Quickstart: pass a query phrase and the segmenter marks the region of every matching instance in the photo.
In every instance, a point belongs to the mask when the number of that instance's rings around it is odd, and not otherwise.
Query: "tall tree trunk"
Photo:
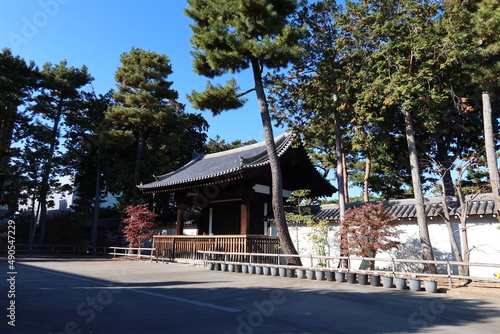
[[[369,202],[369,189],[368,191],[370,172],[371,174],[371,159],[370,157],[366,157],[365,164],[365,171],[363,183],[363,201],[365,202]]]
[[[344,220],[345,213],[346,207],[346,202],[344,178],[344,164],[341,134],[342,136],[340,121],[340,117],[336,111],[334,114],[335,127],[336,147],[335,146],[337,163],[336,173],[338,188],[339,212],[339,219],[340,221]]]
[[[11,146],[14,127],[15,122],[16,118],[12,119],[6,116],[5,119],[2,119],[0,125],[0,192],[0,203],[3,204],[5,191],[6,186],[10,180],[8,171],[9,169],[9,164],[11,157]],[[7,106],[4,110],[5,114],[9,114]],[[9,211],[13,209],[9,207]]]
[[[138,142],[135,162],[134,167],[134,181],[132,187],[132,205],[136,205],[137,203],[137,193],[138,195],[137,185],[139,185],[140,181],[141,168],[142,160],[142,155],[144,146],[145,138],[145,134],[143,130],[139,130],[139,137]]]
[[[440,166],[443,166],[440,170],[440,176],[442,180],[442,184],[443,190],[446,196],[455,196],[455,193],[453,179],[451,174],[451,170],[453,165],[454,160],[456,160],[456,157],[451,157],[448,155],[449,149],[448,145],[446,145],[444,141],[438,139],[437,148],[437,154],[436,159]]]
[[[460,221],[460,228],[462,257],[463,261],[468,263],[470,260],[470,249],[468,244],[467,225],[467,218],[468,212],[467,208],[468,204],[466,200],[463,192],[461,186],[457,186],[456,190],[460,205],[460,213],[459,217]],[[467,273],[469,272],[469,268],[467,265]]]
[[[462,255],[457,241],[455,236],[455,232],[453,228],[446,198],[445,185],[444,175],[445,171],[440,171],[440,179],[442,188],[440,195],[441,203],[443,211],[442,217],[447,229],[451,246],[452,246],[452,250],[455,257],[456,261],[461,262],[463,261]],[[459,275],[469,276],[468,266],[459,266]]]
[[[404,111],[405,129],[407,141],[410,164],[413,187],[417,217],[417,221],[419,230],[422,253],[422,260],[433,261],[434,257],[428,229],[426,218],[420,173],[418,162],[418,154],[415,141],[412,117],[408,111]],[[424,273],[437,273],[437,269],[435,264],[428,264],[424,264]]]
[[[343,180],[344,188],[344,195],[345,203],[349,203],[349,196],[348,179],[347,164],[345,156],[345,151],[342,145],[342,160],[343,176],[344,182]]]
[[[94,200],[93,217],[91,231],[91,244],[94,251],[97,244],[98,221],[99,219],[101,192],[101,185],[100,164],[98,160],[96,170],[95,196]]]
[[[50,174],[52,167],[54,156],[55,150],[57,145],[59,124],[61,120],[62,116],[62,99],[60,96],[58,103],[56,115],[53,126],[51,143],[50,143],[47,161],[44,167],[43,172],[41,183],[41,188],[39,200],[40,206],[40,213],[38,217],[38,222],[40,234],[39,235],[39,243],[44,245],[46,233],[47,219],[47,198],[50,188],[49,184]]]
[[[31,200],[32,200],[32,205],[31,210],[33,213],[32,219],[30,219],[30,229],[29,246],[31,247],[33,244],[35,237],[36,232],[37,224],[39,220],[38,218],[40,213],[40,204],[38,201],[38,208],[35,208],[35,204],[37,199],[35,195],[34,194]]]
[[[346,206],[345,188],[344,179],[344,164],[342,144],[342,134],[341,130],[340,117],[338,113],[334,111],[335,131],[336,144],[335,146],[337,161],[337,165],[336,169],[337,175],[338,192],[339,212],[339,222],[343,221],[345,216]],[[341,246],[340,251],[340,256],[346,256],[348,250]],[[345,260],[342,260],[339,265],[343,268],[348,266]],[[341,232],[341,238],[345,238],[345,234]],[[345,243],[341,240],[341,245]]]
[[[265,136],[265,142],[270,164],[272,183],[272,206],[276,228],[284,254],[298,254],[293,244],[286,221],[284,213],[284,207],[282,187],[282,175],[281,168],[275,145],[271,119],[264,90],[260,64],[256,59],[252,59],[252,68],[254,77],[256,93]],[[287,258],[288,264],[301,265],[300,258],[296,257]]]
[[[493,123],[491,103],[490,96],[488,91],[482,91],[483,117],[485,145],[490,181],[495,207],[495,211],[498,213],[497,218],[500,219],[500,180],[497,162],[495,144],[493,130]]]

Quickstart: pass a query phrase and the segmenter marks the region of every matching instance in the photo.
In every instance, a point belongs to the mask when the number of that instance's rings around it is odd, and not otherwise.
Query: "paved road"
[[[104,259],[30,258],[18,259],[15,275],[8,275],[5,257],[1,263],[0,302],[1,316],[0,333],[139,333],[143,334],[158,333],[353,333],[500,333],[500,299],[481,300],[463,297],[407,291],[324,281],[320,282],[286,278],[213,271],[185,264],[165,264]],[[15,327],[8,324],[11,311],[7,309],[11,300],[15,301]],[[8,280],[9,276],[15,276],[15,284]],[[15,298],[7,295],[15,288]]]

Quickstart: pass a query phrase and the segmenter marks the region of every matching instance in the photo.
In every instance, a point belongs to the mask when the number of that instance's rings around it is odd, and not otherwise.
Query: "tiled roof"
[[[144,191],[152,191],[159,188],[172,187],[183,184],[203,181],[218,177],[234,174],[245,169],[254,168],[269,164],[265,142],[258,143],[239,148],[211,154],[198,154],[188,163],[182,167],[169,173],[159,176],[155,176],[156,181],[151,183],[138,185],[138,188]],[[286,133],[275,138],[275,142],[278,156],[282,156],[292,144],[292,134]]]
[[[491,215],[495,213],[494,208],[494,204],[492,194],[481,194],[476,196],[467,198],[468,203],[467,212],[468,215]],[[404,199],[400,200],[384,201],[388,207],[388,212],[393,214],[399,218],[416,218],[415,199]],[[314,206],[310,209],[317,219],[335,220],[339,220],[339,208],[338,204],[324,204],[326,205]],[[440,199],[436,198],[429,198],[425,199],[425,210],[427,217],[440,217],[443,212],[443,208]],[[447,198],[448,204],[448,208],[450,216],[460,215],[460,208],[459,201],[454,197]],[[363,205],[362,201],[355,203],[347,203],[346,208],[349,208]]]

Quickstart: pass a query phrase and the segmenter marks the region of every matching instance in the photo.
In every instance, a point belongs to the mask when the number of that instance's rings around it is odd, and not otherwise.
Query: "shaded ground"
[[[4,314],[0,318],[0,333],[413,333],[422,332],[445,333],[500,333],[500,299],[483,300],[476,298],[453,296],[443,293],[433,294],[343,283],[310,281],[297,279],[213,271],[185,264],[165,264],[135,261],[120,261],[107,259],[37,258],[18,259],[15,285],[16,327],[7,325],[7,308],[10,298],[6,298],[9,288],[6,261],[2,261],[0,287],[0,308]]]

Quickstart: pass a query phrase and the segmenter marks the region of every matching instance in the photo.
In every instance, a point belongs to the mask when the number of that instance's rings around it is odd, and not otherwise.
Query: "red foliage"
[[[340,223],[341,239],[342,247],[347,250],[349,254],[367,257],[375,257],[378,250],[389,250],[399,245],[398,238],[401,232],[396,226],[398,220],[396,217],[386,213],[387,208],[385,204],[381,202],[378,204],[369,203],[362,206],[346,210],[344,221]]]
[[[149,210],[148,209],[146,204],[140,204],[142,205],[128,206],[125,211],[130,218],[125,218],[124,221],[125,226],[123,228],[123,232],[130,247],[142,247],[145,241],[149,239],[154,234],[148,231],[156,226],[155,217],[156,219],[157,215]]]

